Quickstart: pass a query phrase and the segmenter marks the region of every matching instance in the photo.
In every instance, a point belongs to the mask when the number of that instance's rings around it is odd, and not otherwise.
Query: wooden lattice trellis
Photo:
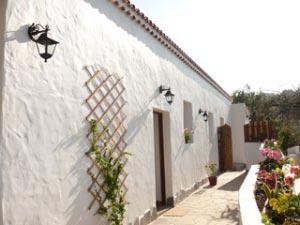
[[[86,103],[89,109],[89,113],[86,117],[86,121],[96,120],[98,125],[99,131],[98,141],[100,146],[104,143],[104,141],[110,145],[112,150],[110,154],[113,154],[114,164],[119,160],[121,160],[123,165],[126,165],[128,159],[124,153],[127,145],[124,139],[127,130],[124,123],[125,123],[126,116],[124,112],[124,107],[126,102],[123,96],[125,88],[120,77],[116,74],[110,74],[105,70],[97,66],[92,66],[88,67],[85,67],[90,77],[85,84],[90,95],[86,99]],[[102,172],[92,155],[87,154],[91,162],[90,166],[87,170],[88,175],[90,176],[92,181],[87,191],[92,195],[92,200],[88,208],[90,210],[97,201],[99,205],[99,208],[105,205],[107,199],[105,195],[105,184],[102,175],[101,177]],[[125,197],[128,190],[125,183],[128,174],[123,170],[120,176],[120,180],[119,181]],[[91,132],[87,135],[91,142]]]

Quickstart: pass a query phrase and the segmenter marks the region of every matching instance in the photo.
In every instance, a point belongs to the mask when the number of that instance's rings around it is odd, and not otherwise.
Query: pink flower
[[[268,154],[270,150],[269,148],[263,148],[261,151],[262,156],[265,156],[265,158]]]
[[[298,166],[291,166],[290,171],[292,174],[296,174],[294,175],[298,177],[300,176],[300,167]]]
[[[279,176],[280,176],[277,172],[273,171],[272,172],[268,172],[264,170],[260,170],[257,174],[257,177],[258,181],[262,182],[266,184],[271,188],[273,189],[277,187],[276,186],[278,182]]]
[[[294,179],[295,181],[294,177],[289,175],[290,176],[286,176],[284,179],[285,186],[286,185],[290,187],[292,187],[294,184]]]
[[[274,160],[278,160],[282,159],[282,155],[280,151],[274,150],[272,150],[267,153],[267,157]]]
[[[274,160],[279,160],[283,158],[282,154],[280,150],[273,150],[267,147],[265,149],[264,147],[261,151],[262,156],[267,157]]]

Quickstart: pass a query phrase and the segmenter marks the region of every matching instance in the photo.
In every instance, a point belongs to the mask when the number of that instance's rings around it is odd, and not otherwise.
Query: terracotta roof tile
[[[152,21],[146,16],[133,4],[131,4],[130,0],[109,0],[117,6],[120,10],[125,11],[126,7],[130,10],[124,12],[144,28],[150,34],[164,45],[179,58],[182,62],[186,64],[193,69],[196,73],[202,77],[207,81],[229,100],[232,100],[230,95],[213,79],[197,64],[179,47]],[[136,15],[130,15],[135,13]],[[140,18],[136,16],[137,14]],[[144,20],[144,23],[141,21]],[[158,36],[162,36],[162,38]]]

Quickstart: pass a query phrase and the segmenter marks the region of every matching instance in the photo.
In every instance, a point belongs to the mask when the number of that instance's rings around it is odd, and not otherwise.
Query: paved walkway
[[[218,184],[212,188],[207,185],[205,185],[196,191],[184,201],[174,208],[166,212],[150,225],[239,225],[238,198],[238,190],[246,175],[245,171],[241,172],[228,172],[221,174],[218,178]]]

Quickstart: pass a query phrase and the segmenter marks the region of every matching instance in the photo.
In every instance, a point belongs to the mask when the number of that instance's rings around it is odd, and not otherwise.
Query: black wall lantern
[[[172,104],[173,101],[175,96],[171,91],[171,88],[170,87],[166,87],[162,85],[159,87],[160,94],[161,93],[165,92],[165,94],[164,94],[168,103],[171,104]]]
[[[208,120],[208,114],[206,110],[204,111],[201,109],[199,109],[199,114],[203,116],[205,122],[209,121]]]
[[[35,42],[36,43],[39,55],[47,62],[48,59],[52,57],[55,51],[56,47],[56,46],[59,42],[56,41],[48,37],[49,28],[48,24],[44,27],[39,24],[35,24],[33,23],[28,29],[28,34],[31,40]]]

